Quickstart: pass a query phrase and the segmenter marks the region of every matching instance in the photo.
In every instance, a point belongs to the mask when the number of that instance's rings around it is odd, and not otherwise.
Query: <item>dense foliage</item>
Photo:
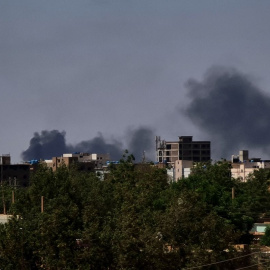
[[[123,157],[119,165],[113,166],[102,182],[95,174],[81,172],[63,167],[55,173],[42,165],[32,178],[29,188],[15,190],[16,199],[14,204],[7,203],[8,209],[14,216],[8,224],[0,226],[0,266],[4,269],[180,269],[198,266],[232,258],[237,256],[232,244],[249,241],[249,230],[259,214],[266,212],[270,205],[270,197],[268,191],[268,183],[269,175],[264,171],[258,171],[246,184],[230,178],[229,163],[198,164],[192,175],[175,183],[168,183],[166,171],[148,164],[134,165],[132,156]],[[243,261],[228,261],[222,264],[213,264],[206,269],[232,269],[249,264],[247,259]],[[44,196],[44,212],[41,213],[41,196]],[[235,188],[235,199],[232,199],[232,188]],[[258,191],[254,195],[254,188]]]

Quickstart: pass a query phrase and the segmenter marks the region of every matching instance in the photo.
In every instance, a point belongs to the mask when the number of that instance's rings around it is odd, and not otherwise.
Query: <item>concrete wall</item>
[[[189,176],[191,172],[191,168],[193,167],[193,161],[187,160],[176,160],[174,164],[174,181],[179,181],[177,180],[184,178],[182,177],[187,177]]]

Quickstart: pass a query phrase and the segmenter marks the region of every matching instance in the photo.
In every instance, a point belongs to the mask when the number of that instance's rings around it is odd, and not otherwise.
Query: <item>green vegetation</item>
[[[263,236],[261,240],[261,244],[266,246],[270,246],[270,228],[269,224],[266,228],[265,233],[265,235]]]
[[[135,167],[132,156],[124,156],[119,165],[111,167],[111,171],[102,182],[95,174],[85,173],[63,167],[54,173],[42,165],[32,178],[29,188],[15,190],[15,204],[8,203],[7,208],[14,216],[9,223],[0,226],[0,267],[6,269],[182,269],[216,262],[240,256],[233,248],[233,244],[246,243],[250,240],[249,231],[260,213],[267,213],[270,205],[270,196],[268,190],[268,171],[259,171],[244,184],[231,178],[228,163],[198,164],[191,176],[176,183],[168,183],[166,171],[147,165]],[[205,269],[233,269],[249,265],[249,259],[233,261],[202,268]],[[44,212],[41,214],[41,196],[44,196]],[[235,191],[235,199],[232,199],[232,187]]]

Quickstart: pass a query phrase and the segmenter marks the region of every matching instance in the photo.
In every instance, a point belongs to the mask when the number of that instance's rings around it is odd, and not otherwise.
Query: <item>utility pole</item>
[[[45,212],[44,211],[44,196],[41,196],[41,213]]]
[[[235,188],[233,186],[232,191],[232,200],[235,199]]]
[[[143,151],[142,159],[142,163],[145,163],[146,162],[146,158],[145,153],[147,152]]]

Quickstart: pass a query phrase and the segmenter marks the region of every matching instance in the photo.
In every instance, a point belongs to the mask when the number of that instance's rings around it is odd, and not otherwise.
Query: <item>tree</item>
[[[5,269],[153,269],[176,269],[211,263],[235,257],[232,245],[240,241],[240,236],[246,234],[254,219],[256,211],[266,211],[269,197],[268,188],[268,176],[261,172],[245,184],[231,178],[229,164],[225,163],[208,164],[198,164],[190,177],[182,179],[176,183],[168,182],[166,171],[149,164],[135,165],[133,156],[126,153],[119,164],[110,166],[110,171],[102,182],[92,173],[79,172],[74,168],[69,169],[64,166],[54,172],[42,165],[32,179],[29,187],[16,190],[16,203],[11,207],[15,217],[7,224],[0,227],[0,265]],[[233,269],[237,266],[231,262],[213,267],[210,269]],[[252,197],[251,191],[255,184],[261,196],[255,197],[255,202],[251,203]],[[41,214],[40,199],[44,195],[44,212]],[[231,187],[236,189],[236,199],[231,199]],[[263,197],[267,202],[262,202]]]

